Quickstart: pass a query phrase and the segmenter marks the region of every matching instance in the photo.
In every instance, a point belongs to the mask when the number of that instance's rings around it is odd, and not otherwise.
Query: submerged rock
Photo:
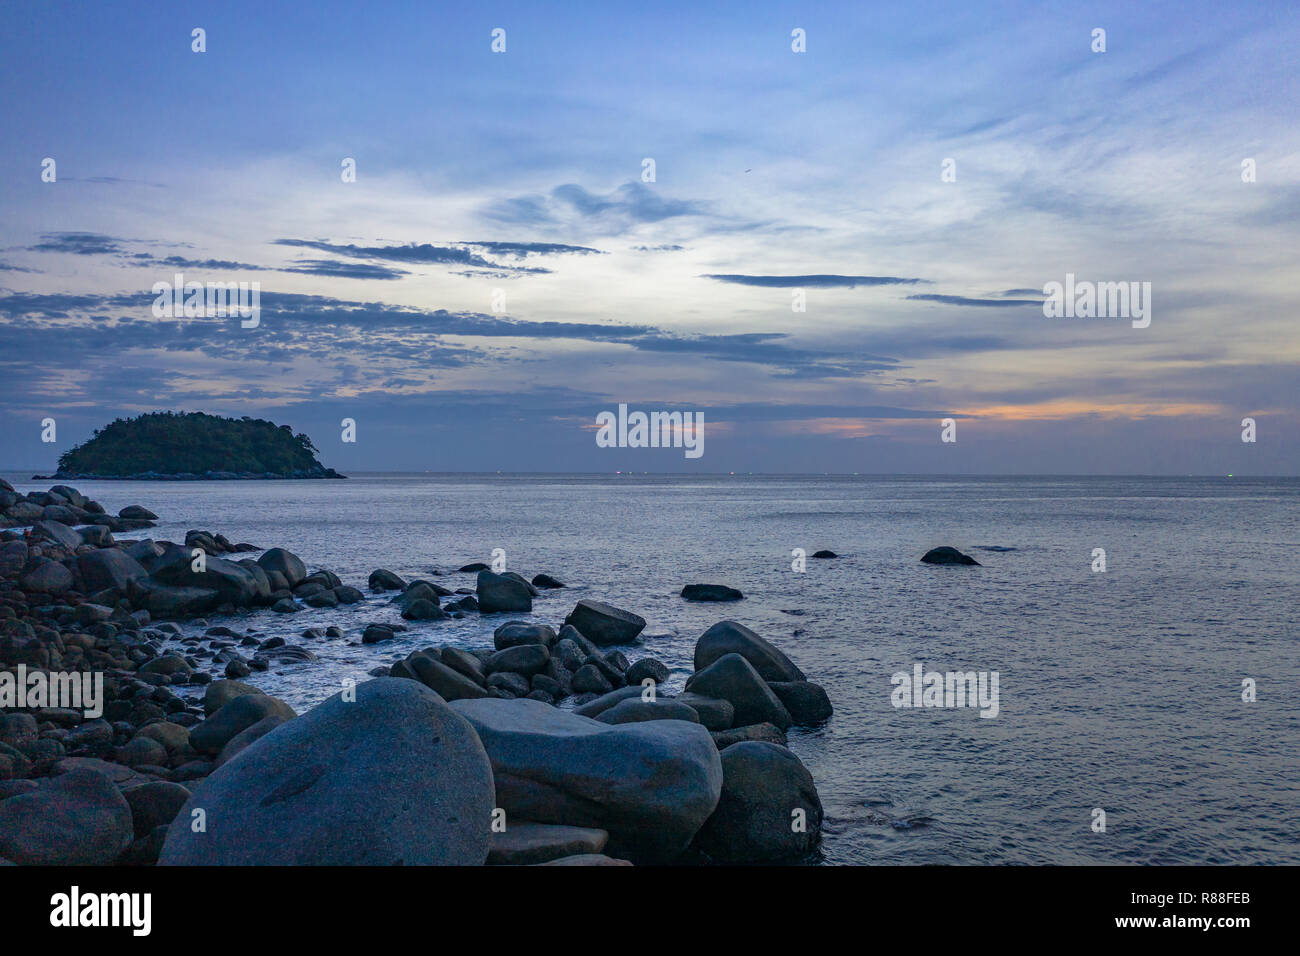
[[[681,597],[689,601],[702,602],[726,602],[742,600],[744,596],[740,590],[728,586],[715,584],[692,584],[684,586],[681,592]]]
[[[337,694],[299,718],[266,735],[200,783],[170,829],[158,862],[167,865],[481,865],[488,857],[493,799],[492,771],[486,753],[470,724],[433,692],[412,681],[382,678],[357,685],[353,702]],[[191,809],[205,809],[209,823],[206,833],[194,833],[189,824]]]
[[[920,559],[922,563],[942,565],[965,565],[980,566],[980,563],[973,558],[949,546],[942,546],[930,550]]]

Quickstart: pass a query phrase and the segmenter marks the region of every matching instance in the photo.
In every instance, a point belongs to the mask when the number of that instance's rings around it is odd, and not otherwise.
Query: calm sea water
[[[827,726],[791,734],[791,745],[816,779],[827,813],[823,855],[828,863],[1300,863],[1300,728],[1297,596],[1300,583],[1300,479],[1266,479],[372,475],[341,482],[75,483],[111,510],[139,502],[162,516],[151,536],[181,541],[187,528],[202,528],[266,547],[279,545],[363,588],[370,570],[385,566],[407,577],[449,571],[504,547],[511,570],[552,573],[571,586],[535,600],[533,619],[557,625],[579,597],[598,598],[635,611],[649,621],[643,650],[673,667],[672,691],[688,676],[695,638],[718,619],[738,619],[775,643],[827,690],[837,711]],[[501,616],[415,624],[395,642],[369,648],[356,643],[365,622],[399,619],[382,597],[358,606],[283,616],[261,611],[237,623],[294,640],[306,626],[344,625],[348,640],[306,642],[322,659],[261,676],[262,685],[302,709],[339,690],[340,681],[429,645],[488,646]],[[932,669],[999,672],[1000,716],[982,720],[975,709],[894,709],[890,676],[919,662]],[[691,605],[677,596],[683,584],[720,582],[743,589],[745,600],[729,605]],[[949,543],[979,558],[984,567],[930,567],[917,561],[928,548]],[[843,558],[790,569],[794,548],[835,550]],[[1257,681],[1258,701],[1242,702],[1242,679]],[[21,476],[7,476],[20,491],[49,486]],[[1106,810],[1106,833],[1092,832],[1093,808]],[[1094,548],[1106,549],[1107,571],[1092,571]],[[443,585],[473,587],[473,575],[449,575]]]

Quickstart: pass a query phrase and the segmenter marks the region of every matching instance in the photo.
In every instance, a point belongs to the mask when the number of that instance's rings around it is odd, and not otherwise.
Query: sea
[[[1300,864],[1300,559],[1300,479],[1239,478],[453,474],[361,474],[344,481],[70,482],[111,511],[139,503],[160,515],[157,528],[122,536],[180,541],[193,528],[266,547],[284,547],[368,593],[362,605],[284,615],[266,611],[207,621],[307,645],[320,659],[253,675],[253,681],[302,710],[420,647],[488,648],[503,615],[413,623],[393,641],[365,647],[359,635],[368,622],[401,621],[388,596],[368,592],[367,575],[377,567],[459,589],[475,586],[457,567],[503,554],[508,570],[552,574],[568,586],[537,597],[528,620],[558,625],[581,597],[605,601],[639,614],[649,622],[630,659],[653,655],[673,670],[666,693],[677,692],[691,672],[696,638],[717,620],[738,620],[779,647],[829,693],[835,715],[821,727],[792,729],[789,743],[816,781],[826,814],[816,863],[870,865],[959,864]],[[922,706],[898,687],[920,672],[997,674],[997,708]],[[731,585],[745,598],[725,604],[688,603],[679,592],[693,582]],[[980,566],[933,566],[918,559],[944,544],[976,557]],[[342,626],[343,639],[304,639],[305,628]],[[49,488],[28,473],[5,475],[19,491]],[[813,559],[821,548],[840,557]]]

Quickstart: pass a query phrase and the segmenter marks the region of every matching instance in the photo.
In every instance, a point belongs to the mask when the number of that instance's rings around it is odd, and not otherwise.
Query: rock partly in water
[[[719,698],[729,701],[735,709],[734,721],[740,725],[753,723],[770,722],[785,730],[793,721],[787,709],[747,659],[736,653],[725,655],[704,669],[695,673],[687,682],[685,689],[703,696]]]
[[[922,563],[941,565],[958,565],[981,566],[978,561],[950,546],[942,546],[930,550],[920,559]]]
[[[734,653],[739,654],[749,662],[765,681],[801,681],[806,679],[805,675],[785,654],[747,627],[730,620],[719,622],[708,628],[698,640],[694,653],[694,666],[696,671],[703,670],[725,655]]]
[[[681,597],[689,601],[702,602],[727,602],[741,600],[744,596],[740,590],[728,586],[716,584],[691,584],[683,587]]]
[[[822,723],[833,715],[833,709],[826,692],[820,685],[809,681],[777,682],[769,682],[769,686],[785,706],[796,725],[810,726]]]
[[[583,599],[578,602],[574,609],[566,618],[564,623],[573,627],[587,640],[600,647],[633,643],[644,628],[646,623],[640,616],[598,601]]]
[[[744,742],[727,747],[721,754],[724,778],[722,795],[717,808],[703,827],[696,843],[712,860],[724,863],[753,863],[797,860],[810,852],[819,841],[823,815],[822,807],[812,776],[794,754],[785,747],[763,742]]]
[[[508,818],[599,828],[611,833],[611,845],[632,860],[665,861],[680,854],[716,805],[721,783],[721,766],[711,737],[701,725],[674,720],[608,725],[529,700],[463,700],[450,705],[473,723],[492,761],[498,805],[506,810]]]
[[[483,570],[478,573],[476,585],[476,597],[481,613],[498,613],[502,612],[519,613],[532,612],[532,595],[526,582],[504,574],[497,574],[489,570]]]

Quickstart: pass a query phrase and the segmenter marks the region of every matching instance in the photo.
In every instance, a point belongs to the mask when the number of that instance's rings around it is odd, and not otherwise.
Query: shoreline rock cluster
[[[0,864],[343,863],[595,864],[795,861],[816,851],[823,813],[811,775],[785,743],[789,727],[822,723],[833,713],[827,695],[775,647],[736,621],[719,622],[699,639],[685,693],[661,692],[670,670],[654,657],[627,658],[647,622],[638,615],[595,600],[580,599],[560,624],[507,621],[495,629],[491,651],[432,646],[375,671],[385,675],[344,690],[298,717],[293,708],[241,679],[276,663],[313,659],[308,649],[219,626],[187,638],[170,618],[362,602],[366,595],[280,548],[240,558],[259,547],[192,530],[184,542],[114,541],[112,531],[150,527],[157,516],[137,505],[113,515],[67,486],[21,496],[0,482],[0,511],[11,524],[0,535],[0,668],[103,676],[102,715],[59,706],[0,707]],[[532,612],[532,598],[562,582],[468,566],[477,586],[454,590],[377,569],[366,583],[412,622],[479,613]],[[370,623],[361,637],[365,644],[390,639],[401,626]],[[304,637],[343,637],[339,628],[308,628]]]
[[[320,469],[300,470],[284,474],[269,472],[253,472],[205,471],[201,473],[164,473],[150,471],[126,475],[108,475],[88,473],[68,473],[61,471],[49,476],[33,475],[31,481],[71,481],[75,480],[114,481],[201,481],[224,480],[269,480],[344,479],[348,478],[329,467]]]

